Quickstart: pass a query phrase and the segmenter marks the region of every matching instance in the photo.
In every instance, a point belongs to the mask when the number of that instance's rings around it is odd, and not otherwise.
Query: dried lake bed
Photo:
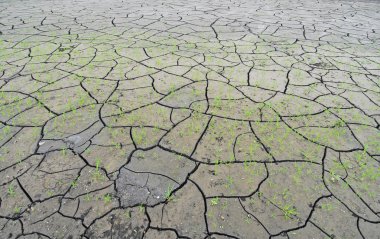
[[[43,239],[47,238],[152,239],[197,238],[220,239],[304,238],[380,239],[380,1],[277,0],[193,1],[171,0],[112,0],[10,1],[0,0],[0,238]]]

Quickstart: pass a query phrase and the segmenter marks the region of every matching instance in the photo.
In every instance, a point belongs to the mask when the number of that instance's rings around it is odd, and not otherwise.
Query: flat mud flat
[[[53,239],[173,239],[177,238],[206,239],[242,239],[283,238],[300,239],[350,238],[380,239],[380,1],[281,0],[251,1],[112,0],[64,0],[42,1],[0,0],[0,239]]]

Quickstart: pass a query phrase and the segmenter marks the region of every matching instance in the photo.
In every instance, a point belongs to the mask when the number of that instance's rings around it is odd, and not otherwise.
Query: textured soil
[[[243,239],[282,238],[300,239],[351,238],[380,239],[380,1],[276,0],[211,0],[207,1],[159,0],[52,0],[0,0],[0,238],[50,239],[110,239],[239,238]]]

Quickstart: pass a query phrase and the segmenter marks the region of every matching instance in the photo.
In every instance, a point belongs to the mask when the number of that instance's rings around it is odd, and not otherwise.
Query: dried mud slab
[[[126,207],[140,205],[142,204],[152,206],[169,199],[170,194],[184,183],[188,175],[195,167],[195,163],[183,156],[166,151],[157,147],[147,151],[135,151],[131,158],[131,160],[125,167],[121,169],[120,173],[116,181],[117,193],[121,200],[121,204]]]

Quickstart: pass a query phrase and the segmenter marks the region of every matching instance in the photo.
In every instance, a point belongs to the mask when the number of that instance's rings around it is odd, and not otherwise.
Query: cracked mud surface
[[[380,44],[380,3],[375,1],[273,0],[269,1],[187,1],[175,0],[124,1],[118,0],[10,1],[2,0],[0,7],[0,238],[42,239],[47,238],[195,238],[301,238],[380,238]]]

